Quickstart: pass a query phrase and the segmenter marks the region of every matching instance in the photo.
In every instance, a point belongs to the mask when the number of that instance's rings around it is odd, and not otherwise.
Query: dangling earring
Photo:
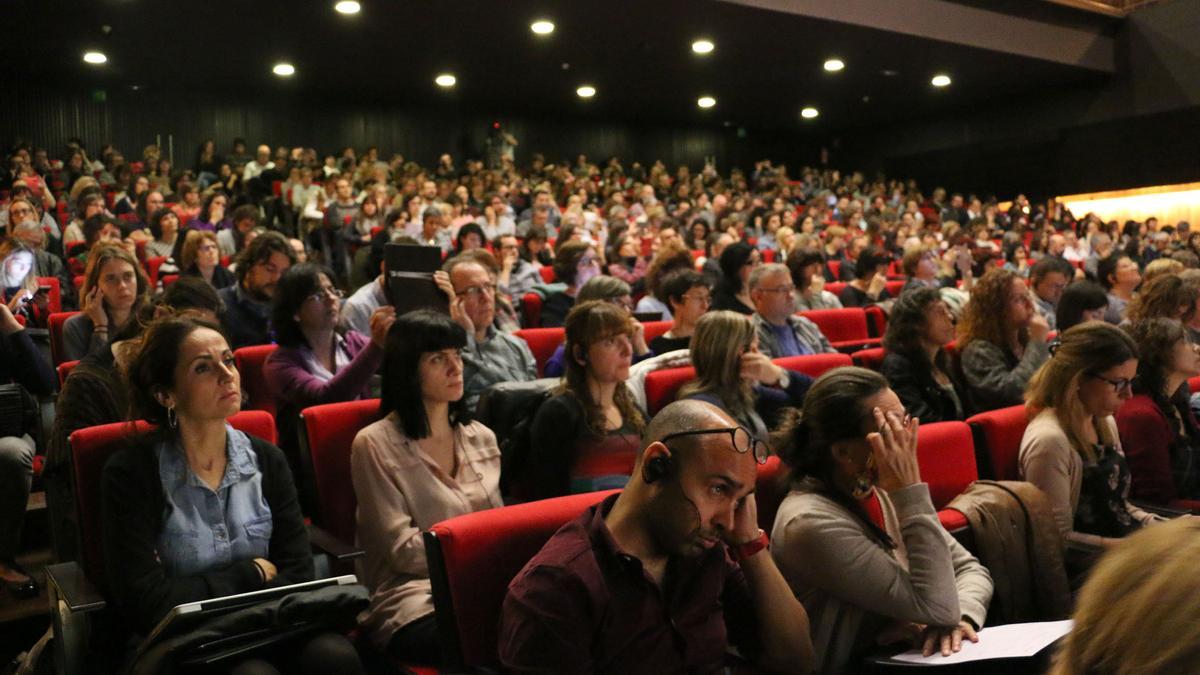
[[[873,488],[872,475],[872,470],[874,467],[874,459],[873,454],[869,454],[864,469],[855,475],[855,482],[851,494],[854,499],[861,500],[866,498],[870,495]]]
[[[177,415],[173,406],[167,409],[167,420],[168,424],[171,429],[175,429],[177,426]]]

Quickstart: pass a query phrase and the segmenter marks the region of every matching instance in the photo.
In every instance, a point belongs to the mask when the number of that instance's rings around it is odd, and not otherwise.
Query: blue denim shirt
[[[262,475],[248,436],[226,424],[227,467],[216,492],[204,484],[188,466],[182,449],[173,442],[163,442],[158,448],[159,474],[165,497],[164,527],[158,538],[158,555],[170,577],[191,576],[247,559],[269,557],[269,543],[273,528],[271,512],[263,492]]]

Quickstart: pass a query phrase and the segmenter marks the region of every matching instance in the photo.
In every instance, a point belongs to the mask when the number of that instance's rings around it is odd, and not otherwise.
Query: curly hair
[[[882,344],[887,351],[900,353],[920,366],[930,367],[935,366],[944,372],[949,372],[949,363],[944,349],[939,349],[934,363],[930,364],[920,341],[927,325],[926,313],[932,304],[941,301],[940,290],[924,287],[912,289],[902,294],[892,307]]]
[[[1128,305],[1125,316],[1133,324],[1153,318],[1177,319],[1185,323],[1190,322],[1196,312],[1196,303],[1200,296],[1200,286],[1194,283],[1190,283],[1176,274],[1161,274],[1144,284],[1141,291]]]
[[[993,268],[985,273],[975,284],[964,308],[958,326],[958,346],[960,350],[976,340],[985,340],[996,345],[1006,345],[1006,319],[1008,315],[1009,291],[1015,281],[1021,280],[1015,272],[1001,268]],[[1022,326],[1018,338],[1023,345],[1028,339],[1028,329]]]
[[[669,242],[658,251],[648,265],[644,278],[646,291],[664,303],[668,302],[667,298],[661,293],[661,280],[672,272],[684,269],[693,269],[693,259],[689,250],[681,240],[676,239]]]
[[[589,370],[577,355],[586,353],[591,346],[605,339],[618,335],[632,336],[635,331],[635,322],[631,314],[625,309],[606,301],[594,300],[576,304],[568,314],[564,323],[565,339],[565,370],[562,383],[556,393],[571,393],[579,400],[585,412],[585,418],[588,429],[594,436],[603,437],[606,433],[606,419],[604,411],[597,401],[593,400],[588,382]],[[622,385],[617,387],[614,393],[614,403],[620,412],[623,420],[640,435],[645,423],[628,387]]]

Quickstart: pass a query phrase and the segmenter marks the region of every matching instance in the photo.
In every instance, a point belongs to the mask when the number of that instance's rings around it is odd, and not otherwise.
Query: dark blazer
[[[963,409],[961,418],[957,413],[953,400],[943,388],[935,381],[931,368],[897,352],[888,352],[883,360],[881,371],[909,414],[920,419],[921,423],[961,420],[970,414],[965,388],[952,372],[948,373]]]
[[[168,576],[156,553],[157,540],[163,527],[166,504],[160,477],[154,437],[146,436],[113,456],[104,467],[102,483],[103,542],[108,586],[129,627],[144,635],[172,608],[179,604],[312,580],[315,575],[309,540],[286,459],[277,446],[250,436],[252,451],[257,455],[264,495],[272,514],[273,528],[269,546],[269,559],[277,567],[277,576],[269,583],[263,584],[257,567],[251,558],[193,576],[173,578]]]

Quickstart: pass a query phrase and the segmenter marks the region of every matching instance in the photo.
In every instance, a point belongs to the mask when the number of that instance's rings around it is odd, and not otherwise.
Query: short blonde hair
[[[1156,277],[1168,274],[1174,274],[1182,272],[1185,268],[1184,264],[1171,258],[1158,258],[1147,265],[1144,271],[1143,278],[1143,283],[1147,283]]]
[[[1158,675],[1182,675],[1196,672],[1200,657],[1200,621],[1194,620],[1196,607],[1200,605],[1200,580],[1195,573],[1195,561],[1200,558],[1200,520],[1180,518],[1170,522],[1153,525],[1126,538],[1102,558],[1081,590],[1074,617],[1074,626],[1055,660],[1051,675],[1133,675],[1137,673],[1154,673]]]

